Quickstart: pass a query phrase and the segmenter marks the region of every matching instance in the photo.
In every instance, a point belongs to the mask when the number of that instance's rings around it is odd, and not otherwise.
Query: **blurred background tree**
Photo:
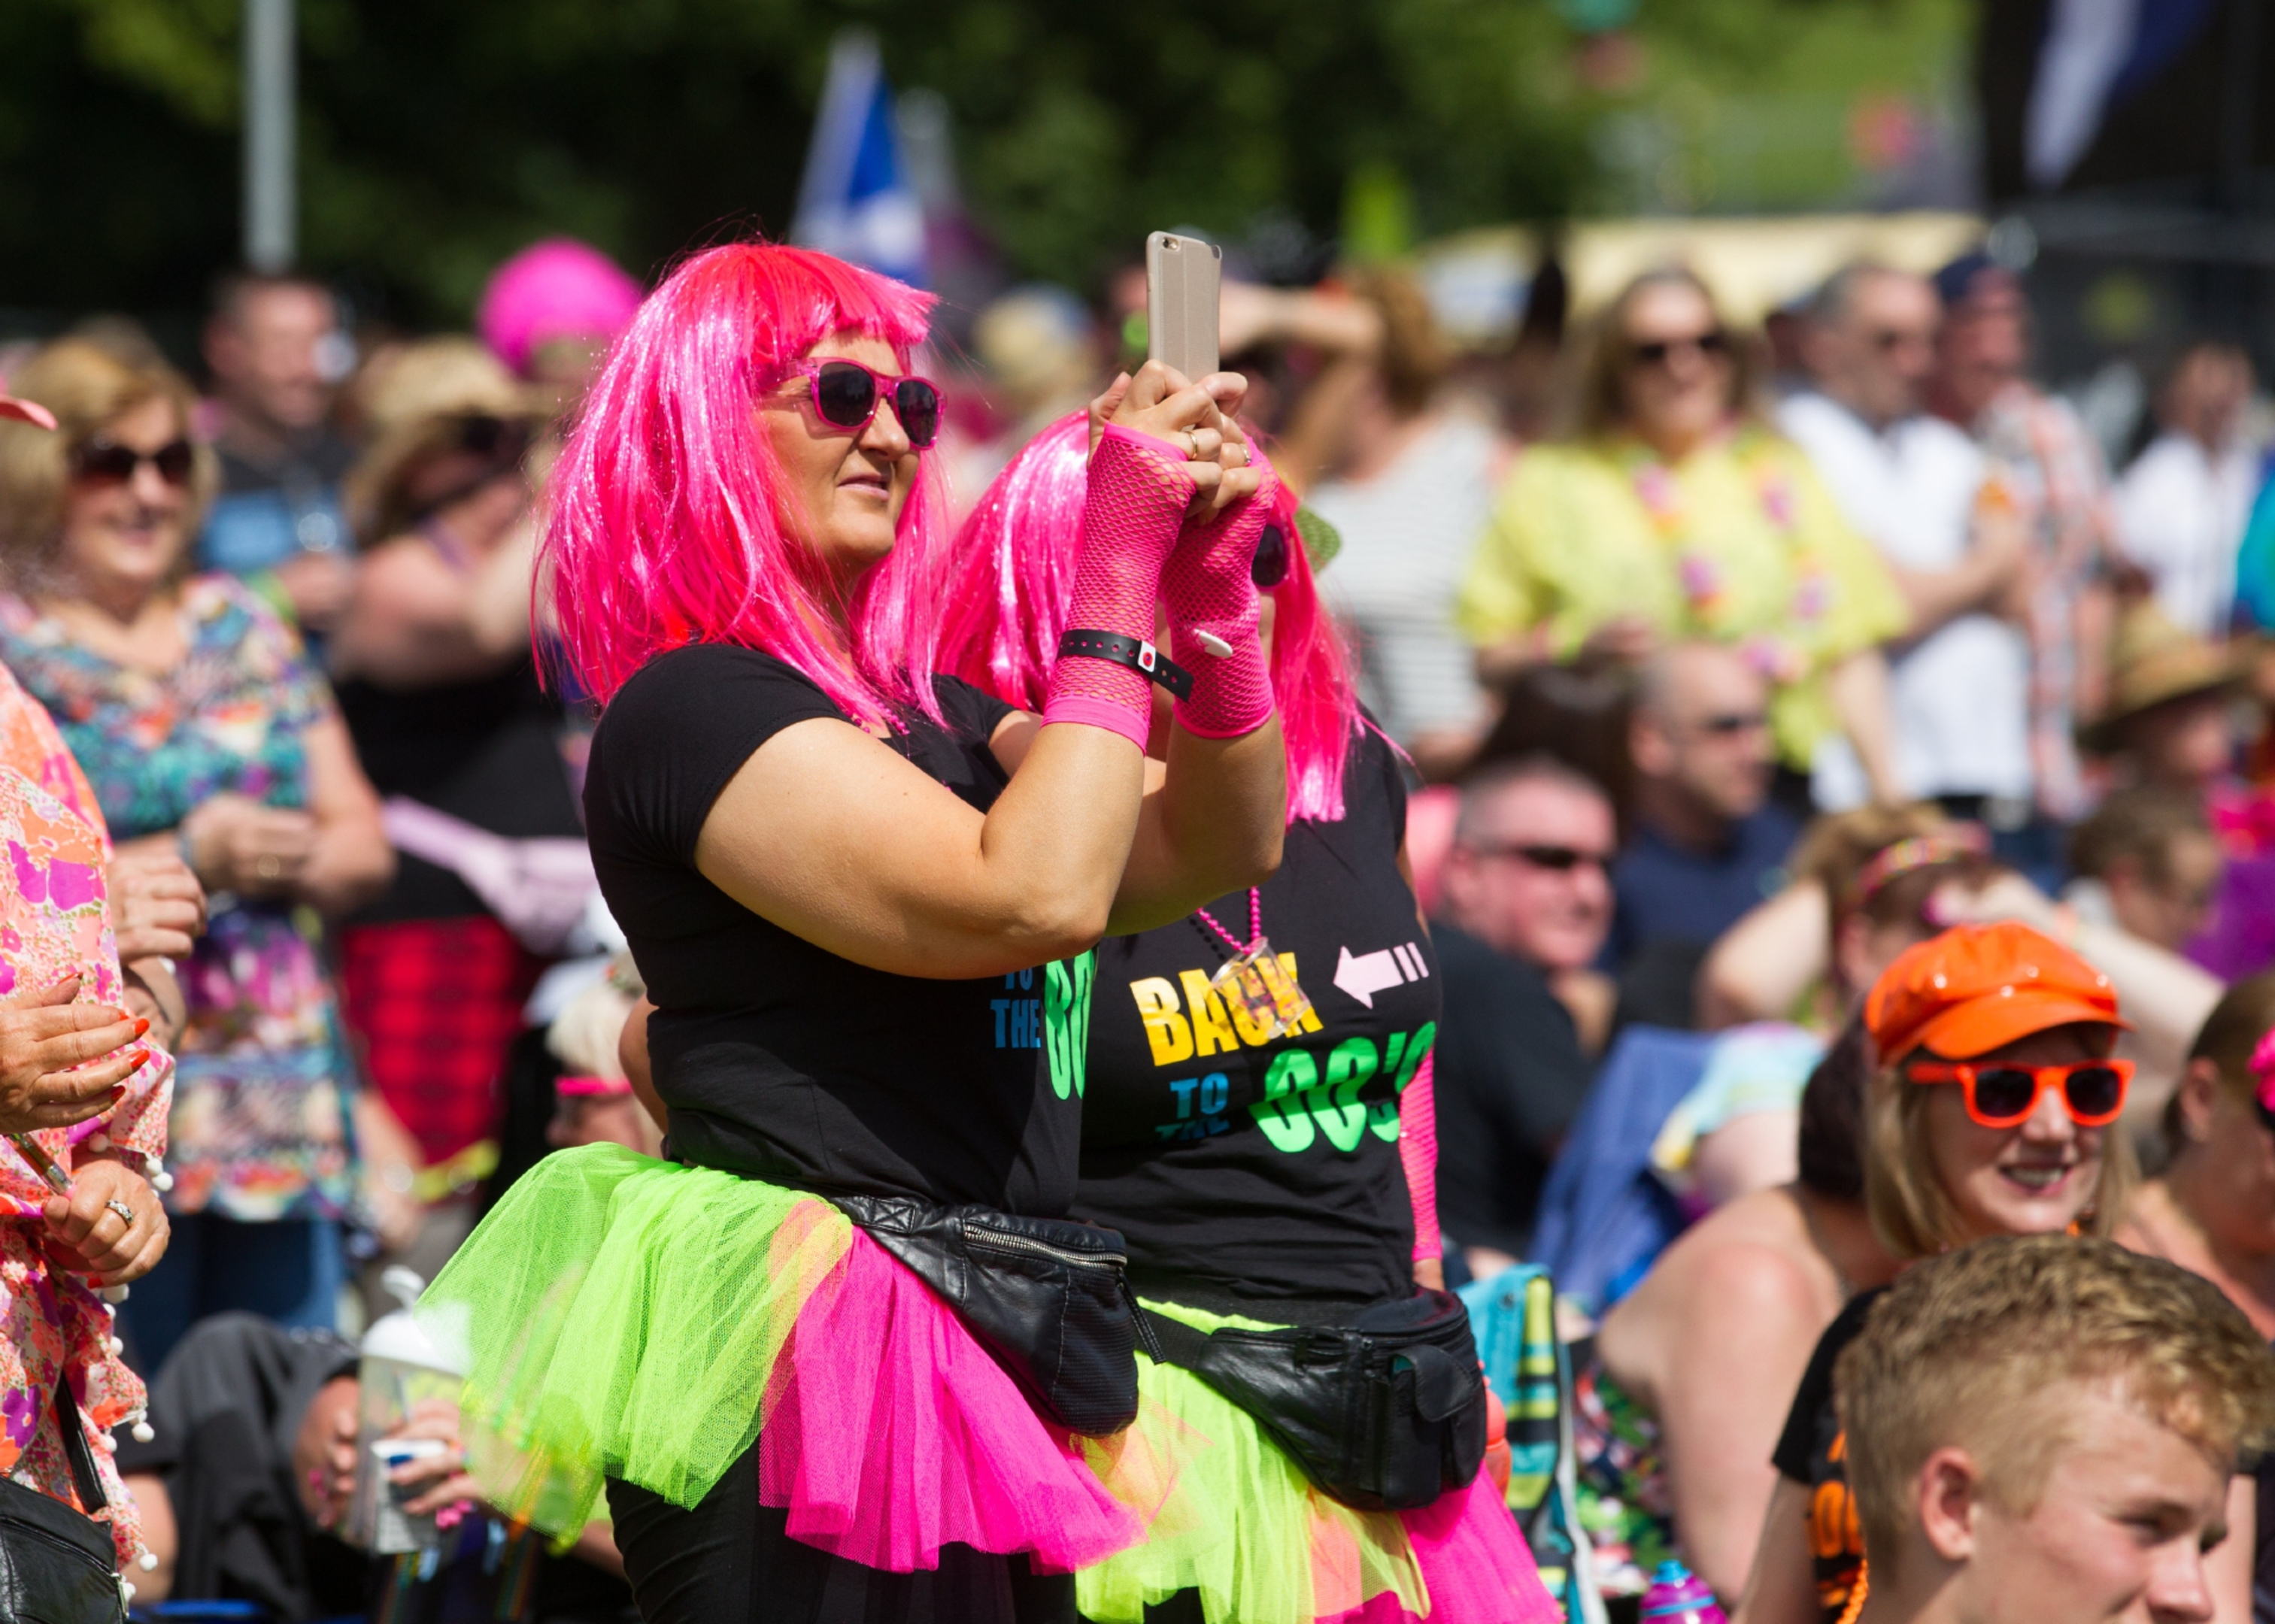
[[[1349,222],[1378,238],[1583,210],[1818,204],[1855,194],[1857,97],[1931,106],[1970,26],[1968,0],[1258,0],[1209,12],[1021,0],[300,0],[302,258],[389,319],[406,325],[462,322],[489,267],[540,233],[571,231],[650,273],[691,246],[744,230],[786,230],[833,31],[850,21],[874,29],[893,84],[943,93],[965,204],[1009,273],[1092,288],[1156,225],[1188,223],[1247,243],[1262,270],[1311,271]],[[0,309],[68,313],[109,306],[186,318],[238,244],[238,0],[11,0],[0,8]],[[1730,109],[1768,94],[1773,113],[1751,131]]]

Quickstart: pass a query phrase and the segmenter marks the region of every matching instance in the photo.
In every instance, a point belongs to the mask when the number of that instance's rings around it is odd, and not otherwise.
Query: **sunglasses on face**
[[[115,485],[129,483],[145,463],[151,466],[166,485],[178,488],[186,486],[194,465],[194,449],[187,438],[178,438],[149,454],[106,440],[93,440],[79,447],[71,457],[73,477],[83,485]]]
[[[2031,1067],[2014,1063],[1916,1062],[1906,1069],[1908,1080],[1918,1083],[1958,1083],[1963,1087],[1965,1108],[1971,1120],[1987,1128],[2009,1129],[2034,1114],[2042,1095],[2055,1091],[2074,1123],[2080,1127],[2105,1127],[2121,1115],[2134,1071],[2133,1061],[2119,1059]]]
[[[1515,858],[1531,866],[1557,872],[1569,872],[1584,866],[1605,870],[1610,862],[1610,854],[1558,845],[1517,844],[1489,848],[1473,848],[1478,857]]]
[[[1916,329],[1886,329],[1874,331],[1871,336],[1871,344],[1882,354],[1890,354],[1908,346],[1930,346],[1933,341],[1933,334],[1930,331]]]
[[[1699,733],[1718,737],[1730,737],[1763,729],[1769,726],[1766,712],[1757,711],[1745,713],[1722,713],[1711,714],[1699,720],[1696,725]]]
[[[1252,585],[1262,591],[1275,588],[1286,579],[1289,568],[1289,544],[1281,526],[1275,522],[1266,525],[1251,559],[1251,573]]]
[[[1716,329],[1695,336],[1632,343],[1629,347],[1630,364],[1636,366],[1664,366],[1676,351],[1695,349],[1704,356],[1719,359],[1729,353],[1729,336],[1723,329]]]
[[[888,392],[897,418],[912,448],[930,449],[937,438],[941,412],[941,395],[933,383],[918,376],[892,377],[881,374],[856,361],[837,359],[800,364],[793,370],[810,380],[813,406],[824,423],[857,433],[866,428]]]

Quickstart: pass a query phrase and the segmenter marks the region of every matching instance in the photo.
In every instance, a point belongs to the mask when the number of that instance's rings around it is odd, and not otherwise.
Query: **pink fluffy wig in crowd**
[[[811,677],[856,721],[896,726],[911,707],[939,717],[930,680],[933,593],[923,589],[946,531],[944,487],[933,458],[924,455],[889,555],[853,585],[842,610],[851,647],[840,646],[835,584],[800,540],[757,404],[817,343],[837,333],[876,337],[891,345],[903,368],[925,337],[933,296],[814,251],[746,242],[712,249],[688,261],[643,303],[598,375],[550,481],[541,562],[567,661],[586,691],[603,703],[654,654],[691,641],[737,644],[774,654]]]
[[[1077,412],[1054,423],[1024,446],[982,495],[957,536],[941,620],[936,667],[1025,710],[1042,712],[1048,673],[1066,619],[1078,553],[1088,452],[1088,418]],[[1322,610],[1308,557],[1295,533],[1296,497],[1283,485],[1276,519],[1287,541],[1289,566],[1284,580],[1267,593],[1274,604],[1271,675],[1289,759],[1289,818],[1334,822],[1343,817],[1342,779],[1353,729],[1362,724],[1348,653],[1332,619]]]
[[[486,345],[518,374],[529,376],[533,351],[547,344],[567,338],[593,339],[604,346],[629,324],[642,298],[639,286],[627,273],[594,248],[569,238],[539,241],[507,261],[494,273],[478,304],[474,326]]]

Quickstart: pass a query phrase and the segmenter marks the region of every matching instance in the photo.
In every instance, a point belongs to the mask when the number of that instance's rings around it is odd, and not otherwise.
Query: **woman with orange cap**
[[[2134,1069],[2110,1053],[2125,1022],[2108,977],[2050,939],[2016,923],[1959,926],[1908,949],[1878,978],[1865,1002],[1864,1023],[1880,1061],[1870,1082],[1862,1133],[1867,1210],[1880,1243],[1901,1263],[1934,1255],[1993,1235],[2108,1234],[2120,1217],[2136,1171],[2128,1139],[2118,1130]],[[1845,1478],[1845,1444],[1832,1391],[1834,1360],[1858,1333],[1876,1292],[1857,1293],[1824,1334],[1805,1373],[1773,1458],[1780,1473],[1736,1624],[1810,1624],[1851,1616],[1863,1557]]]

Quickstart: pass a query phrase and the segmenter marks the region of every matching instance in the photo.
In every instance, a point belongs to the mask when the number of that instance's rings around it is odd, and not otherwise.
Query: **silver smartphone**
[[[1221,248],[1200,239],[1156,230],[1146,241],[1148,354],[1194,381],[1219,369],[1219,310]]]

